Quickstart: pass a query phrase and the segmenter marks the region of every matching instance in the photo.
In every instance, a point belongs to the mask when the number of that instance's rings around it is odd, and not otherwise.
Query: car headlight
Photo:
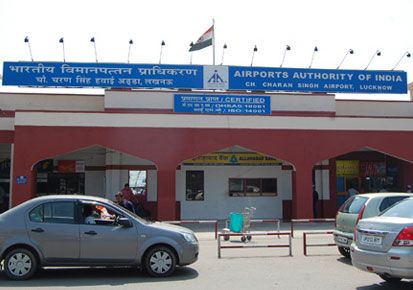
[[[195,235],[190,233],[182,233],[183,236],[186,241],[193,244],[197,244],[198,242],[198,241]]]

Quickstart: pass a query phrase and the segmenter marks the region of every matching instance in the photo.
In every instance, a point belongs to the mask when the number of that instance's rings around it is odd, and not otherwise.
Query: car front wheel
[[[341,247],[339,245],[338,250],[342,256],[343,255],[345,257],[350,259],[351,257],[350,253],[350,249],[349,248]]]
[[[177,259],[175,254],[170,248],[163,246],[157,246],[149,250],[145,257],[144,262],[144,267],[147,273],[155,277],[165,277],[171,275],[174,271],[176,267],[176,261]]]
[[[5,272],[8,277],[13,280],[27,280],[33,276],[37,269],[37,261],[35,257],[31,251],[23,248],[19,248],[13,250],[6,255],[4,264]]]

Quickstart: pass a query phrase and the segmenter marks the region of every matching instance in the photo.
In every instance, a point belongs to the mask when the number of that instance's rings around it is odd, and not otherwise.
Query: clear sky
[[[315,53],[312,68],[335,69],[350,48],[354,50],[354,54],[348,56],[340,68],[345,69],[364,69],[377,49],[383,54],[375,57],[368,68],[374,70],[391,70],[407,50],[413,54],[413,39],[412,35],[413,21],[413,0],[256,0],[252,1],[240,0],[149,0],[145,1],[131,0],[0,0],[0,69],[4,61],[30,60],[29,49],[23,38],[29,36],[34,61],[63,61],[62,46],[59,42],[60,37],[64,37],[67,62],[95,62],[95,57],[91,37],[95,37],[99,62],[127,62],[129,40],[133,39],[130,58],[131,63],[158,63],[161,41],[165,40],[162,57],[162,64],[188,64],[190,60],[189,43],[195,40],[215,22],[216,63],[221,64],[224,42],[228,47],[225,52],[224,65],[250,66],[254,44],[259,48],[254,58],[254,66],[278,67],[281,63],[286,45],[291,45],[291,50],[287,52],[283,67],[305,68],[310,65],[314,45],[320,50]],[[212,64],[212,47],[193,53],[193,64]],[[404,57],[396,69],[408,71],[408,82],[413,82],[413,58]],[[374,96],[384,98],[408,99],[408,95]],[[360,98],[369,98],[369,95],[351,95]],[[0,87],[2,91],[11,89]]]

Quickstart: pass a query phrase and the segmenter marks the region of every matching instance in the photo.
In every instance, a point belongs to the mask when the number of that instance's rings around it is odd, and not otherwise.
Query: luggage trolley
[[[241,240],[243,242],[250,241],[253,236],[246,234],[250,232],[250,225],[253,214],[256,209],[255,207],[245,207],[242,212],[232,212],[229,214],[229,218],[226,222],[226,227],[222,231],[223,234],[232,232],[235,233],[242,233]],[[230,236],[224,234],[224,240],[227,241],[230,239]]]

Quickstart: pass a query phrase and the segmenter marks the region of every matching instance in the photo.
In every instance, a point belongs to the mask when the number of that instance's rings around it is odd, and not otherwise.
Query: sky
[[[66,62],[95,62],[95,50],[89,38],[95,37],[98,62],[127,62],[130,38],[134,41],[130,53],[130,63],[159,63],[161,42],[166,41],[162,53],[162,64],[189,64],[191,55],[188,51],[190,42],[194,42],[215,22],[215,59],[217,65],[222,62],[223,45],[227,44],[223,60],[224,65],[250,66],[254,45],[259,49],[254,56],[253,66],[280,67],[287,44],[292,48],[286,53],[283,67],[309,68],[315,45],[319,49],[314,55],[312,68],[335,69],[349,49],[353,49],[355,53],[346,57],[341,69],[364,69],[377,50],[381,51],[381,56],[375,56],[369,66],[370,70],[391,70],[401,58],[397,69],[407,71],[408,83],[413,82],[413,58],[404,56],[407,51],[413,53],[413,39],[411,31],[413,27],[413,1],[409,0],[262,0],[247,1],[243,0],[152,0],[148,1],[126,0],[0,0],[0,75],[5,61],[30,61],[29,47],[23,40],[28,35],[34,61],[63,61],[63,51],[59,38],[64,37]],[[409,95],[351,95],[339,94],[336,98],[409,100]],[[212,47],[192,53],[192,64],[213,64]],[[19,88],[0,86],[0,91],[19,91]]]

